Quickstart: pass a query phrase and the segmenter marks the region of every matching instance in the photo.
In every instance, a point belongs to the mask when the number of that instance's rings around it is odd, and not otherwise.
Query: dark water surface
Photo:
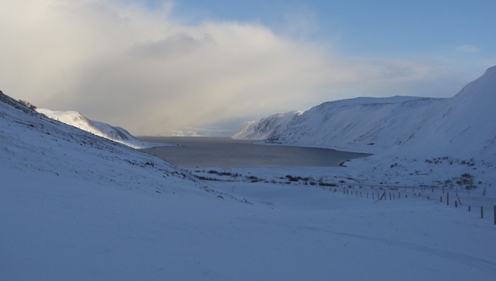
[[[340,151],[329,149],[287,146],[265,145],[253,144],[254,140],[235,140],[228,138],[206,137],[140,137],[141,140],[153,142],[172,144],[177,144],[174,146],[169,146],[144,149],[142,150],[169,162],[179,167],[187,168],[226,167],[224,168],[235,167],[316,167],[337,166],[344,161],[367,156],[370,154],[357,153]]]

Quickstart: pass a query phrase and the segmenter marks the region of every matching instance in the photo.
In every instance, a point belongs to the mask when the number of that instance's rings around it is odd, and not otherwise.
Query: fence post
[[[460,205],[461,207],[462,205],[462,203],[457,193],[456,196]]]
[[[481,219],[485,218],[484,217],[483,207],[481,205]]]
[[[383,194],[379,199],[379,201],[381,201],[383,197],[384,198],[386,196],[386,192],[385,190]],[[378,197],[379,197],[379,196],[378,195]]]

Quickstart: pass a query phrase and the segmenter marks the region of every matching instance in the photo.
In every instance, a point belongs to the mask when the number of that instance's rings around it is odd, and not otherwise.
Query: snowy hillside
[[[477,212],[468,212],[439,203],[438,199],[428,200],[412,190],[401,190],[402,200],[374,200],[368,196],[385,191],[360,188],[360,193],[367,191],[367,199],[343,194],[342,189],[308,185],[253,182],[254,173],[268,176],[276,170],[268,169],[238,171],[248,176],[249,182],[232,181],[232,174],[219,173],[219,178],[227,175],[229,179],[210,181],[210,187],[191,176],[190,171],[180,170],[154,157],[47,118],[0,93],[0,280],[303,280],[468,280],[493,281],[496,274],[496,258],[493,219],[479,219]],[[489,198],[469,197],[464,193],[463,202],[494,204]],[[308,172],[329,177],[329,169],[310,170],[297,168],[291,172]],[[334,171],[341,173],[346,169],[336,166]],[[444,196],[440,189],[431,196]]]
[[[144,142],[137,139],[124,129],[119,127],[112,126],[108,124],[97,121],[91,120],[75,111],[54,111],[47,109],[43,109],[37,108],[36,111],[50,118],[91,133],[97,136],[112,140],[134,148],[144,148],[158,145]]]
[[[266,139],[273,135],[276,135],[283,132],[287,129],[288,124],[298,116],[302,113],[297,111],[291,111],[293,112],[281,113],[275,114],[265,118],[263,118],[257,122],[255,121],[251,121],[245,122],[241,128],[232,135],[232,138],[239,139],[250,139],[259,140]]]
[[[493,108],[496,103],[496,67],[491,67],[483,76],[466,86],[462,91],[452,98],[436,99],[409,97],[375,98],[360,98],[324,103],[309,110],[294,118],[285,126],[285,130],[275,130],[269,135],[264,133],[272,130],[260,124],[267,124],[266,119],[253,123],[236,137],[247,138],[257,138],[263,136],[273,142],[293,145],[327,147],[344,150],[379,154],[384,153],[393,153],[398,156],[434,157],[476,158],[496,162],[496,123],[488,120],[496,120],[496,112]]]
[[[70,126],[52,120],[28,108],[0,92],[0,112],[1,120],[0,127],[1,133],[0,138],[2,146],[1,154],[3,169],[17,169],[27,175],[33,173],[41,172],[53,176],[78,180],[90,180],[101,185],[107,185],[124,186],[128,189],[142,189],[149,192],[172,192],[177,189],[165,187],[165,183],[170,181],[180,183],[180,185],[192,187],[198,184],[191,179],[183,179],[184,175],[178,175],[178,171],[169,164],[146,154]],[[154,178],[155,182],[148,180],[148,177]],[[144,180],[149,185],[141,185]],[[8,177],[2,177],[3,181]]]

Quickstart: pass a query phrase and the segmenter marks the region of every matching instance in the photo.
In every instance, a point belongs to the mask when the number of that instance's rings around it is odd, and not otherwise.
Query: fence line
[[[377,192],[371,192],[371,197],[374,201],[377,193],[377,201],[388,200],[397,200],[401,199],[401,190],[405,190],[404,194],[405,198],[408,198],[408,190],[415,196],[422,198],[422,194],[424,194],[426,190],[430,190],[432,194],[436,191],[442,192],[446,197],[446,205],[450,207],[450,192],[447,192],[444,187],[438,187],[432,186],[426,187],[400,186],[361,184],[353,184],[339,183],[337,184],[331,184],[321,185],[324,191],[329,186],[329,191],[337,192],[338,188],[343,189],[343,194],[363,198],[363,191],[359,191],[354,187],[357,187],[362,190],[368,187],[371,190],[377,188]],[[453,201],[454,207],[463,206],[462,202],[457,189]],[[484,219],[484,207],[480,206],[480,217]],[[496,225],[496,205],[493,206],[494,212],[494,225]],[[369,190],[366,193],[366,198],[369,199]],[[440,196],[440,203],[443,203],[443,196]],[[468,212],[471,212],[471,206],[468,204]],[[430,196],[426,196],[426,200],[430,200]],[[485,191],[484,189],[483,196],[485,196]],[[467,195],[470,196],[470,190]]]

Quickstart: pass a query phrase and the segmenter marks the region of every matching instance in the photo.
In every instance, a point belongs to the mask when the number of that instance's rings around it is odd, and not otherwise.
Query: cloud
[[[479,48],[475,45],[459,45],[461,46],[457,46],[456,49],[457,52],[468,53],[475,53],[479,52]]]
[[[282,111],[306,109],[324,101],[357,96],[420,95],[454,94],[449,87],[463,86],[456,75],[432,64],[401,60],[336,57],[328,47],[301,40],[292,41],[259,24],[228,22],[206,22],[195,25],[184,24],[173,18],[173,5],[169,3],[154,10],[120,1],[25,0],[27,1],[0,1],[0,37],[4,43],[0,44],[0,84],[4,93],[29,101],[37,106],[58,110],[76,110],[90,118],[121,126],[138,135],[158,134],[179,128],[194,126],[198,127],[235,120],[251,119]],[[312,16],[294,17],[290,21],[307,30],[315,27]]]

